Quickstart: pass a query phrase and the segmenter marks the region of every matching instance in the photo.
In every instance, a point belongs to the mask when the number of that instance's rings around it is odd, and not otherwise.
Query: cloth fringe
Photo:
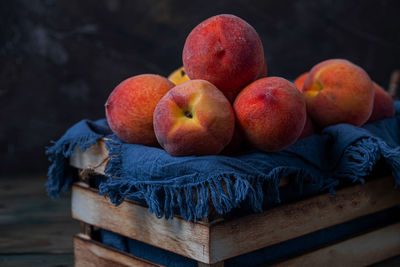
[[[186,221],[196,221],[208,215],[209,209],[211,204],[219,214],[224,214],[239,206],[243,201],[248,200],[250,206],[254,212],[261,212],[265,197],[276,203],[280,203],[279,192],[279,183],[283,177],[293,176],[300,192],[306,179],[320,190],[328,190],[334,195],[334,187],[339,183],[338,179],[349,178],[354,182],[364,183],[364,178],[369,175],[377,161],[382,157],[392,167],[397,186],[400,184],[400,177],[396,174],[400,173],[400,148],[391,148],[384,142],[376,138],[364,138],[359,140],[345,150],[343,157],[349,160],[342,160],[334,174],[328,179],[321,174],[310,173],[307,169],[288,167],[276,167],[267,174],[255,177],[240,176],[227,173],[218,174],[200,183],[183,185],[174,185],[159,183],[137,181],[128,177],[123,177],[120,158],[121,146],[115,142],[106,142],[112,159],[107,167],[106,174],[111,177],[100,185],[100,194],[107,195],[115,205],[121,204],[125,198],[130,199],[134,198],[144,199],[150,211],[160,218],[170,219],[177,211]]]
[[[115,205],[121,204],[125,198],[144,200],[152,213],[159,217],[172,218],[174,214],[179,213],[185,220],[196,221],[208,215],[210,206],[214,208],[219,214],[223,214],[241,206],[243,202],[247,202],[253,211],[260,212],[264,203],[280,203],[279,184],[282,178],[291,176],[301,193],[305,183],[311,183],[315,190],[329,190],[333,195],[335,186],[342,180],[349,179],[353,182],[364,183],[364,178],[370,174],[374,166],[379,160],[383,160],[391,167],[396,186],[400,186],[400,146],[392,147],[382,139],[371,135],[354,140],[345,148],[337,162],[338,166],[331,166],[332,170],[323,170],[312,167],[309,161],[299,162],[300,158],[296,158],[297,165],[289,166],[290,162],[286,162],[283,166],[276,167],[272,165],[268,168],[251,176],[242,170],[234,173],[230,170],[213,171],[210,177],[204,175],[201,179],[186,180],[192,182],[178,183],[172,179],[162,180],[150,177],[132,177],[124,170],[132,167],[123,165],[124,153],[126,146],[107,130],[106,124],[96,123],[84,120],[74,126],[59,140],[45,150],[51,163],[48,173],[49,180],[46,184],[48,195],[53,198],[59,197],[60,193],[67,190],[72,182],[72,168],[68,165],[68,160],[77,145],[83,151],[95,144],[102,137],[107,136],[106,146],[109,152],[110,159],[106,171],[107,179],[99,184],[100,193],[108,196]],[[82,136],[82,132],[89,133]]]
[[[364,183],[364,177],[368,176],[377,162],[382,158],[392,169],[392,174],[395,179],[396,186],[400,185],[400,147],[391,148],[383,141],[377,138],[370,137],[368,138],[363,138],[347,148],[344,153],[343,158],[346,160],[341,160],[339,165],[334,173],[334,178],[350,178],[354,184],[356,182]]]
[[[168,219],[172,218],[177,211],[183,219],[190,221],[196,221],[208,215],[210,204],[214,207],[217,213],[224,214],[239,206],[243,201],[247,200],[254,212],[261,212],[265,195],[269,201],[280,203],[279,192],[279,184],[282,178],[292,175],[296,177],[296,181],[301,185],[307,178],[319,188],[327,188],[331,189],[337,184],[336,180],[329,179],[327,180],[320,176],[308,172],[307,170],[293,167],[276,167],[267,174],[255,177],[244,176],[240,176],[229,173],[225,173],[217,174],[202,182],[193,184],[177,185],[173,185],[159,182],[139,181],[133,177],[124,177],[121,160],[123,152],[121,149],[122,145],[111,138],[106,141],[106,146],[109,151],[109,155],[111,159],[106,170],[106,175],[111,177],[99,185],[100,194],[108,196],[114,205],[119,205],[126,199],[144,199],[149,208],[149,211],[160,218],[164,217]]]
[[[96,141],[102,137],[97,134],[90,134],[92,135],[83,136],[78,139],[64,139],[62,138],[58,141],[53,143],[52,147],[47,147],[45,152],[48,157],[51,164],[47,173],[47,175],[49,178],[45,185],[47,188],[47,192],[49,196],[53,199],[59,197],[60,193],[68,190],[72,182],[72,176],[70,172],[70,168],[68,162],[69,157],[71,156],[76,145],[78,145],[81,150],[84,151],[96,143]]]

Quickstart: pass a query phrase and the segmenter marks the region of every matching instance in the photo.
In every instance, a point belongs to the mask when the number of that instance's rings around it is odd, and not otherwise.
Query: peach
[[[302,93],[303,91],[303,86],[306,79],[309,73],[307,72],[306,72],[302,74],[295,79],[294,84]]]
[[[168,79],[176,85],[177,85],[186,81],[190,80],[190,78],[188,77],[186,72],[183,66],[173,72],[168,76]]]
[[[154,113],[154,128],[157,139],[160,145],[170,154],[174,156],[199,155],[217,154],[221,152],[226,145],[231,141],[235,125],[235,120],[233,110],[230,103],[223,94],[214,85],[207,81],[203,80],[190,80],[174,87],[158,103]]]
[[[267,77],[267,67],[265,59],[264,61],[264,66],[263,68],[257,77],[256,80],[259,79],[266,77]]]
[[[174,87],[174,84],[164,77],[152,74],[144,74],[129,78],[120,83],[111,93],[105,105],[107,122],[112,130],[123,142],[147,145],[157,145],[157,141],[153,129],[153,113],[158,102],[170,89]]]
[[[366,122],[370,116],[372,111],[374,96],[374,90],[371,79],[363,69],[356,65],[346,60],[340,59],[332,59],[321,62],[312,68],[304,83],[303,91],[306,101],[308,113],[316,124],[323,127],[340,123],[348,123],[357,126],[359,126]]]
[[[313,123],[309,116],[307,114],[306,118],[306,122],[302,132],[299,137],[298,139],[301,139],[310,136],[315,133],[315,128]]]
[[[239,153],[245,149],[246,149],[246,141],[244,136],[239,127],[235,127],[235,130],[233,134],[232,138],[230,142],[221,152],[222,155],[231,156],[233,156]]]
[[[266,70],[266,66],[263,47],[260,39],[254,28],[242,19],[233,15],[221,14],[210,18],[204,21],[194,28],[188,36],[185,43],[182,56],[184,67],[191,79],[201,79],[209,81],[222,91],[227,98],[232,102],[239,91],[245,86],[258,78]]]
[[[395,113],[394,102],[393,98],[387,93],[384,89],[374,82],[373,81],[373,85],[375,89],[375,95],[373,108],[372,113],[370,117],[367,122],[371,122],[387,118],[393,117]]]
[[[294,143],[298,138],[302,132],[306,121],[306,105],[302,94],[293,84],[285,79],[278,77],[269,77],[257,80],[246,87],[239,93],[234,103],[234,108],[238,123],[246,138],[254,147],[267,152],[278,151]]]

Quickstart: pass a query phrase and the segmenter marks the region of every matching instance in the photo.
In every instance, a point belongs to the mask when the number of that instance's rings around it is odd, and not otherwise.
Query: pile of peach
[[[394,116],[394,104],[392,99],[381,87],[374,83],[363,69],[347,60],[339,59],[326,60],[316,65],[308,72],[302,75],[293,83],[281,77],[267,77],[267,69],[262,42],[254,28],[242,19],[232,15],[218,15],[205,20],[193,29],[187,38],[183,50],[183,67],[170,75],[168,79],[159,75],[149,74],[138,75],[125,80],[114,89],[106,103],[106,115],[110,128],[123,142],[155,146],[159,144],[169,153],[174,156],[218,154],[222,151],[238,148],[245,142],[263,151],[279,151],[292,144],[298,139],[311,135],[317,129],[340,123],[346,123],[359,126],[369,122]]]

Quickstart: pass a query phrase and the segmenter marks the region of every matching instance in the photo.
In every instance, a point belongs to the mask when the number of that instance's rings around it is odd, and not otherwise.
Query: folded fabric
[[[254,211],[261,211],[263,200],[267,198],[279,203],[279,193],[278,186],[282,178],[292,176],[300,191],[305,180],[309,181],[318,190],[332,190],[339,181],[349,179],[353,182],[364,182],[364,178],[371,172],[377,161],[383,159],[391,168],[397,186],[400,182],[400,102],[395,102],[397,116],[358,127],[347,124],[339,124],[325,128],[322,132],[300,140],[281,152],[265,153],[257,150],[245,151],[233,157],[217,155],[205,156],[172,157],[161,148],[125,143],[112,134],[104,119],[93,122],[84,120],[71,127],[60,140],[47,150],[51,163],[49,170],[48,192],[51,197],[57,197],[61,191],[66,190],[72,181],[67,160],[77,144],[83,152],[100,138],[107,137],[106,146],[109,151],[110,161],[106,170],[107,179],[99,184],[100,193],[108,196],[112,202],[118,205],[126,198],[143,199],[149,207],[149,211],[154,213],[159,217],[171,218],[177,209],[185,220],[196,220],[207,216],[211,204],[219,214],[227,213],[247,201]]]

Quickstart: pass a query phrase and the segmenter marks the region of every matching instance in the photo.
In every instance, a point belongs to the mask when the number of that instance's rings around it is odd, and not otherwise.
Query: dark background
[[[400,68],[400,0],[354,1],[336,1],[332,0],[308,1],[281,0],[267,1],[163,1],[151,0],[143,1],[95,0],[89,1],[17,0],[0,2],[0,174],[23,173],[45,173],[48,163],[43,148],[60,137],[69,126],[84,118],[95,119],[104,117],[104,104],[108,95],[117,84],[127,77],[143,73],[155,73],[166,75],[181,65],[181,53],[186,36],[199,22],[211,16],[222,13],[231,13],[241,17],[251,24],[258,31],[263,43],[270,76],[282,76],[291,80],[320,61],[330,58],[346,58],[363,67],[375,81],[386,87],[392,70]]]

